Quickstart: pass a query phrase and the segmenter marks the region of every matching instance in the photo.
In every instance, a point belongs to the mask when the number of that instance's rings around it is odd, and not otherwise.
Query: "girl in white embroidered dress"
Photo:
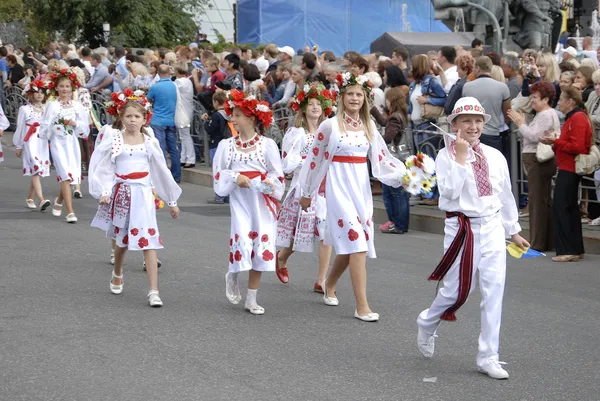
[[[304,162],[313,148],[313,144],[318,126],[331,110],[317,98],[309,98],[307,94],[306,102],[301,102],[302,107],[298,109],[295,121],[295,127],[289,129],[283,139],[282,147],[283,155],[283,170],[285,174],[293,173],[292,181],[278,217],[276,246],[285,248],[277,252],[276,271],[278,278],[284,283],[289,283],[288,266],[288,259],[294,251],[303,252],[312,252],[315,240],[320,242],[319,253],[319,266],[318,277],[313,287],[314,291],[322,293],[322,285],[326,277],[332,250],[332,246],[324,244],[326,208],[324,193],[315,192],[312,205],[308,212],[304,212],[300,207],[300,173]],[[321,96],[323,100],[331,105],[331,101],[328,90],[325,97]],[[310,89],[321,95],[325,87]]]
[[[10,127],[10,123],[6,116],[5,115],[2,108],[2,106],[0,103],[0,137],[4,136],[3,135],[4,130],[8,129]],[[0,163],[4,161],[1,140],[0,142]]]
[[[278,147],[274,141],[256,133],[258,123],[267,128],[272,119],[272,113],[266,103],[244,98],[243,93],[233,89],[226,103],[226,112],[232,116],[232,122],[239,133],[238,137],[223,140],[219,143],[213,163],[214,192],[221,197],[230,196],[231,224],[231,236],[229,242],[229,268],[226,277],[226,296],[231,303],[236,304],[242,300],[239,287],[238,276],[240,272],[249,271],[248,289],[245,309],[251,313],[260,315],[264,314],[264,309],[257,304],[256,297],[262,272],[275,270],[275,243],[278,202],[285,190],[284,179]]]
[[[365,77],[357,77],[348,73],[346,77],[337,76],[342,95],[338,103],[338,117],[324,121],[318,129],[315,145],[304,165],[301,173],[302,209],[307,210],[312,201],[312,197],[326,175],[327,226],[325,243],[333,245],[337,255],[324,288],[324,300],[327,305],[337,305],[338,301],[335,295],[337,281],[349,265],[356,301],[355,317],[364,321],[378,321],[379,315],[370,309],[366,295],[366,257],[375,258],[373,222],[373,207],[368,168],[366,161],[370,158],[373,175],[385,184],[394,187],[399,187],[406,170],[403,163],[390,155],[383,139],[377,132],[376,128],[369,116],[369,107],[367,97],[370,93],[368,81]]]
[[[53,86],[58,94],[57,99],[46,104],[41,122],[40,137],[48,139],[51,146],[50,150],[53,158],[57,176],[57,181],[61,183],[60,195],[54,200],[53,215],[59,217],[62,213],[62,203],[64,199],[67,215],[65,220],[69,223],[77,223],[77,218],[73,210],[71,190],[70,186],[81,183],[82,176],[81,171],[81,155],[78,138],[86,138],[89,134],[89,121],[87,112],[79,102],[72,100],[73,92],[78,84],[76,78],[72,78],[68,70],[62,70],[53,77]]]
[[[36,208],[33,198],[34,194],[38,197],[39,203],[40,211],[44,211],[51,204],[50,200],[46,199],[43,195],[42,187],[40,178],[49,176],[50,167],[48,142],[40,137],[39,130],[41,118],[44,110],[45,94],[45,86],[42,81],[36,80],[27,85],[24,91],[28,98],[29,103],[19,108],[16,130],[13,136],[13,143],[16,148],[16,156],[23,159],[23,176],[31,176],[29,191],[26,201],[27,207],[31,209]]]
[[[107,236],[116,240],[115,261],[113,275],[110,285],[111,292],[118,294],[123,290],[122,270],[126,250],[143,250],[150,288],[149,296],[150,306],[162,306],[158,290],[157,255],[155,250],[164,248],[157,226],[154,198],[152,191],[153,184],[160,197],[168,201],[172,217],[176,218],[179,214],[177,202],[182,190],[175,182],[167,167],[158,141],[146,134],[143,125],[145,121],[146,110],[134,101],[128,101],[119,112],[125,130],[114,129],[104,133],[105,137],[92,155],[89,174],[89,192],[104,206],[99,209],[91,225],[105,231]]]

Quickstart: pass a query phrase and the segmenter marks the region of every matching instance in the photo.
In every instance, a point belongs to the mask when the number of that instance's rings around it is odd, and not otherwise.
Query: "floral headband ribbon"
[[[316,99],[320,102],[325,117],[329,116],[332,112],[333,104],[336,100],[337,96],[337,92],[327,90],[324,85],[320,84],[316,85],[311,85],[305,84],[302,90],[300,90],[292,102],[290,107],[297,113],[301,108],[304,112],[308,104],[311,99]]]
[[[345,72],[336,76],[336,81],[337,85],[340,90],[340,93],[343,93],[347,88],[352,86],[359,85],[365,90],[368,98],[372,101],[374,100],[373,85],[369,80],[367,76],[363,75],[358,76],[353,74],[349,72]]]
[[[273,114],[268,103],[263,101],[261,102],[257,100],[254,96],[250,95],[246,97],[245,93],[241,91],[233,89],[233,90],[227,92],[227,100],[225,103],[225,111],[228,116],[231,116],[234,108],[239,108],[247,117],[255,116],[261,123],[267,129],[271,124],[273,120]]]
[[[140,90],[133,91],[132,89],[128,88],[121,92],[113,92],[111,95],[111,100],[105,103],[106,112],[111,115],[117,117],[124,105],[131,101],[138,103],[146,110],[146,124],[148,124],[152,118],[151,105],[144,93],[144,91]]]
[[[49,93],[49,89],[48,91],[47,85],[44,81],[37,79],[36,79],[27,84],[23,90],[22,94],[25,95],[30,95],[36,93],[43,93],[44,95],[48,95]]]
[[[58,80],[64,77],[68,78],[70,81],[74,90],[80,87],[81,85],[77,77],[76,73],[69,69],[62,69],[57,72],[49,75],[50,82],[48,83],[47,88],[50,92],[50,94],[56,96],[57,93],[56,88]]]

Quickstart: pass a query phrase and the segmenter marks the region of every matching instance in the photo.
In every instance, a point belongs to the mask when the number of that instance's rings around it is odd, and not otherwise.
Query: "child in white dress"
[[[86,138],[89,134],[89,122],[88,111],[77,101],[72,99],[73,93],[80,85],[76,74],[67,69],[63,69],[58,72],[50,74],[51,82],[47,85],[57,99],[47,103],[41,121],[40,136],[49,140],[51,145],[51,151],[57,175],[57,181],[61,183],[60,195],[55,199],[52,214],[58,218],[62,213],[63,199],[65,204],[67,214],[65,219],[69,223],[77,223],[77,218],[74,212],[72,202],[71,185],[80,184],[82,179],[81,162],[81,153],[78,138]]]
[[[266,128],[272,123],[272,113],[268,105],[251,97],[245,98],[243,92],[232,90],[225,104],[225,109],[236,129],[240,134],[236,137],[222,140],[219,144],[213,162],[214,189],[216,194],[223,197],[230,196],[231,223],[231,234],[229,242],[229,268],[226,277],[226,296],[231,303],[236,304],[242,299],[237,278],[240,272],[249,271],[248,289],[245,307],[251,314],[264,315],[264,308],[258,305],[256,298],[262,272],[275,270],[275,243],[277,214],[279,208],[278,201],[282,196],[285,189],[284,179],[278,147],[274,141],[256,132],[262,127]]]
[[[276,274],[283,283],[289,283],[288,259],[293,252],[312,252],[315,242],[320,243],[319,250],[319,268],[318,277],[313,287],[314,292],[323,293],[322,285],[326,278],[332,251],[332,247],[323,243],[326,227],[326,204],[324,194],[324,185],[320,186],[323,190],[315,192],[311,208],[305,213],[300,207],[300,174],[303,164],[312,150],[317,129],[320,123],[331,113],[335,94],[325,89],[323,85],[316,85],[310,86],[306,85],[293,100],[292,107],[296,112],[295,126],[289,129],[283,139],[282,149],[283,153],[283,170],[285,174],[293,173],[292,181],[278,217],[276,245],[284,248],[277,252]]]
[[[38,197],[40,211],[44,211],[52,203],[43,196],[41,181],[41,177],[46,177],[50,175],[50,167],[48,141],[40,136],[40,132],[41,119],[44,109],[44,105],[47,89],[45,83],[40,80],[34,80],[27,85],[23,92],[28,98],[28,104],[21,106],[19,110],[16,129],[13,136],[13,143],[16,148],[16,155],[23,159],[23,176],[31,176],[29,191],[26,201],[28,209],[36,209],[37,207],[33,199],[34,194]]]
[[[327,176],[326,184],[327,224],[325,244],[332,244],[336,252],[336,257],[324,288],[324,301],[326,305],[336,306],[340,303],[335,295],[337,282],[349,265],[356,301],[355,317],[363,321],[373,322],[379,320],[379,315],[371,310],[367,301],[366,290],[366,257],[376,258],[374,243],[373,203],[367,161],[370,160],[373,176],[383,183],[393,187],[399,187],[406,170],[404,164],[389,153],[382,137],[378,133],[374,123],[370,118],[369,100],[372,96],[371,85],[366,76],[356,76],[348,72],[337,77],[340,94],[337,118],[326,120],[318,128],[315,144],[302,168],[300,186],[302,194],[301,207],[308,211],[315,193],[319,188],[323,179]]]
[[[164,247],[157,227],[156,212],[152,188],[153,184],[161,198],[168,200],[172,217],[176,218],[179,213],[177,202],[182,190],[175,182],[166,165],[162,151],[157,140],[148,136],[143,127],[148,111],[138,101],[130,100],[121,107],[119,113],[124,129],[120,130],[113,129],[105,133],[106,136],[91,156],[89,178],[89,192],[104,206],[99,209],[91,225],[105,231],[107,236],[116,240],[115,263],[109,290],[115,294],[120,294],[123,290],[123,278],[122,271],[126,249],[143,251],[148,275],[150,290],[148,294],[149,304],[154,307],[162,306],[158,288],[157,258],[156,250]]]

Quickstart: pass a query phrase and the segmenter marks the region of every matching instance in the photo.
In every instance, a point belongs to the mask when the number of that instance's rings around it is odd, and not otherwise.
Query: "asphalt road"
[[[316,254],[294,255],[290,261],[291,284],[282,285],[273,274],[265,275],[257,299],[266,310],[265,316],[252,316],[225,300],[224,277],[227,268],[229,228],[229,206],[209,205],[210,189],[184,184],[180,219],[172,220],[165,209],[159,212],[159,225],[166,248],[161,253],[160,288],[165,307],[154,310],[147,305],[147,282],[140,253],[127,254],[124,293],[118,296],[109,293],[109,245],[102,232],[89,226],[97,205],[84,188],[84,199],[74,201],[79,223],[71,226],[49,214],[26,210],[25,201],[28,179],[21,176],[14,148],[4,147],[6,161],[0,168],[0,401],[67,400],[429,400],[600,400],[599,366],[600,258],[592,255],[577,264],[554,264],[548,257],[531,260],[509,260],[500,356],[512,378],[499,382],[477,373],[475,363],[479,329],[478,291],[458,313],[458,322],[442,324],[433,360],[422,359],[416,347],[416,315],[431,303],[436,284],[425,280],[442,255],[442,236],[413,232],[403,235],[376,235],[377,259],[368,261],[368,294],[372,308],[383,316],[379,323],[363,323],[353,318],[354,302],[348,274],[342,279],[338,290],[340,307],[327,307],[311,289],[316,277]],[[59,187],[53,177],[43,180],[46,194],[55,197]]]

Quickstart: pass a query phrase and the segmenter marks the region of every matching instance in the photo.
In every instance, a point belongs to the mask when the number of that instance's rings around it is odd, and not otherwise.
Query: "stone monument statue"
[[[527,48],[540,49],[550,45],[550,36],[554,20],[550,15],[560,12],[560,5],[557,0],[515,0],[516,6],[511,7],[515,12],[514,14],[517,18],[517,25],[521,28],[514,36],[512,40],[523,49]]]

